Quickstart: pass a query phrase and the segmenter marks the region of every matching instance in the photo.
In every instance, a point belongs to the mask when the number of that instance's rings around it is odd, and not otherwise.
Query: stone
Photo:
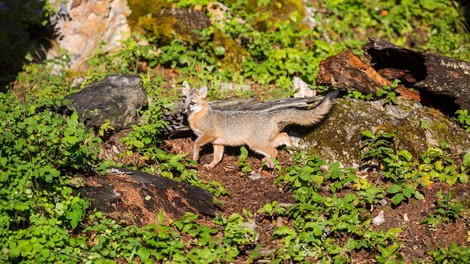
[[[396,131],[395,141],[397,150],[407,149],[416,159],[430,146],[439,147],[439,141],[446,141],[447,147],[459,153],[470,151],[470,134],[438,110],[425,106],[414,100],[398,97],[396,105],[384,105],[384,100],[374,101],[366,101],[350,98],[336,98],[335,105],[330,113],[320,124],[304,132],[300,145],[312,154],[320,156],[330,162],[338,161],[343,165],[349,167],[358,167],[359,164],[364,164],[361,160],[362,132],[366,130],[388,132]],[[296,131],[303,130],[298,127]],[[424,127],[420,124],[428,124]]]
[[[127,39],[130,35],[130,29],[126,17],[131,13],[126,0],[79,1],[75,0],[64,4],[60,1],[51,1],[52,6],[59,10],[59,14],[51,19],[54,24],[59,36],[56,40],[56,45],[48,51],[48,60],[60,55],[61,50],[65,50],[69,55],[71,60],[68,66],[69,70],[74,71],[82,71],[86,69],[86,60],[93,56],[103,41],[104,45],[100,48],[105,52],[111,51],[119,48],[122,44],[118,41]]]
[[[76,93],[66,96],[65,99],[71,101],[71,105],[78,113],[80,121],[84,123],[87,127],[92,127],[97,129],[109,119],[110,126],[114,128],[113,132],[117,132],[134,124],[137,124],[139,120],[138,110],[147,104],[147,96],[143,88],[141,78],[137,75],[108,75],[104,80],[90,84],[80,91]]]

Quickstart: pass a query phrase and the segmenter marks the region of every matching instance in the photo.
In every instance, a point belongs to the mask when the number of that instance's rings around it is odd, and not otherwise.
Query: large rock
[[[116,132],[124,128],[130,127],[133,124],[137,124],[139,117],[136,111],[147,104],[147,97],[143,88],[141,78],[136,75],[109,75],[104,80],[90,84],[80,91],[76,93],[66,96],[65,100],[71,100],[71,106],[79,113],[79,120],[89,127],[99,128],[108,119]]]
[[[126,18],[131,13],[126,0],[113,0],[91,1],[73,0],[64,5],[61,1],[57,1],[53,4],[56,9],[60,11],[58,16],[54,17],[55,26],[59,36],[57,40],[58,45],[48,51],[48,58],[57,57],[62,49],[66,50],[70,56],[71,61],[69,67],[73,71],[79,71],[87,64],[83,63],[95,53],[101,42],[105,42],[101,49],[106,52],[117,48],[122,44],[118,42],[130,36],[130,30]]]
[[[411,152],[414,157],[418,157],[430,146],[437,146],[441,140],[446,142],[447,146],[456,150],[466,151],[470,150],[470,135],[439,111],[422,105],[418,101],[404,99],[400,97],[397,105],[383,105],[383,101],[365,101],[348,98],[337,99],[331,112],[325,120],[302,140],[300,144],[308,149],[311,153],[316,154],[330,161],[340,161],[343,165],[357,167],[364,162],[360,161],[362,141],[361,143],[362,133],[365,130],[389,132],[397,131],[396,140],[398,150],[405,149]]]

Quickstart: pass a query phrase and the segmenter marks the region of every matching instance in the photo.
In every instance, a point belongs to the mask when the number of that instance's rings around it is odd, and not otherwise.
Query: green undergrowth
[[[179,70],[183,73],[191,73],[196,75],[198,80],[205,84],[212,83],[215,87],[221,82],[231,82],[240,83],[253,81],[262,85],[275,85],[277,92],[270,91],[273,95],[282,96],[289,95],[292,77],[296,76],[311,84],[314,83],[320,61],[347,49],[352,49],[357,55],[362,53],[360,47],[368,41],[367,36],[381,37],[397,45],[428,52],[433,52],[461,59],[468,60],[470,36],[463,17],[463,10],[456,1],[443,0],[435,1],[403,1],[398,4],[391,0],[381,2],[348,0],[326,1],[318,1],[305,7],[294,1],[277,1],[275,5],[267,1],[258,1],[238,0],[236,1],[221,1],[227,9],[222,17],[204,11],[209,6],[209,1],[175,1],[176,7],[203,10],[208,17],[216,18],[208,27],[196,30],[201,33],[198,39],[183,37],[195,29],[188,29],[183,33],[180,25],[175,22],[163,29],[157,29],[151,23],[163,23],[157,19],[153,22],[148,22],[160,14],[158,8],[165,9],[165,4],[148,11],[151,15],[141,17],[140,21],[144,34],[149,40],[149,46],[154,48],[153,56],[145,58],[150,67],[157,65]],[[166,30],[171,31],[175,36],[171,43],[161,43],[162,35],[167,35]],[[306,10],[310,13],[310,27],[298,22],[305,18]],[[139,12],[141,6],[134,1]]]
[[[423,190],[431,188],[436,182],[443,182],[451,186],[457,182],[467,183],[470,169],[470,152],[455,160],[451,158],[444,148],[430,148],[419,157],[414,157],[406,150],[397,151],[393,147],[394,133],[375,133],[364,131],[364,140],[363,159],[378,170],[373,177],[358,177],[356,170],[342,167],[336,162],[327,167],[325,161],[318,157],[312,157],[303,153],[297,153],[294,158],[294,165],[287,167],[277,180],[279,184],[292,191],[296,201],[288,210],[276,203],[265,205],[262,211],[270,216],[285,216],[293,221],[293,226],[281,226],[273,232],[273,237],[280,238],[284,241],[284,247],[275,253],[276,258],[295,262],[305,260],[316,262],[351,262],[351,253],[363,250],[372,253],[378,263],[403,262],[403,257],[399,250],[404,246],[399,237],[403,229],[397,228],[380,231],[372,226],[373,213],[369,210],[388,198],[394,208],[405,202],[424,199]],[[441,224],[449,223],[461,217],[463,206],[451,198],[451,193],[443,194],[439,191],[435,209],[422,219],[420,223],[429,225],[430,230]],[[467,249],[451,245],[450,250],[442,249],[428,253],[436,260],[468,259]],[[451,250],[457,255],[452,255]]]
[[[79,197],[72,194],[73,190],[71,186],[73,175],[69,172],[76,171],[86,172],[93,170],[99,170],[97,159],[99,138],[93,137],[78,120],[77,113],[67,117],[53,111],[60,109],[62,102],[58,101],[44,100],[34,103],[24,103],[15,98],[13,93],[0,93],[0,115],[2,116],[0,130],[0,180],[1,184],[0,193],[0,238],[2,245],[1,262],[11,261],[30,260],[45,262],[58,259],[55,253],[61,252],[63,258],[67,252],[74,252],[74,247],[70,243],[68,234],[79,226],[85,216],[88,203]]]
[[[295,200],[291,205],[274,201],[262,206],[257,213],[245,211],[207,220],[190,213],[179,219],[166,219],[161,212],[157,215],[158,223],[141,227],[125,224],[107,217],[101,212],[90,210],[89,203],[73,191],[78,184],[75,174],[101,174],[112,161],[98,159],[100,137],[113,128],[104,124],[96,133],[86,130],[72,110],[67,110],[63,97],[113,73],[139,74],[149,98],[149,108],[141,110],[142,122],[120,141],[128,148],[118,158],[138,157],[132,161],[120,165],[145,171],[206,188],[217,196],[228,194],[222,183],[201,181],[197,176],[196,164],[184,154],[172,154],[159,136],[165,125],[161,118],[169,103],[178,100],[178,87],[185,79],[193,86],[209,85],[212,97],[224,95],[218,88],[222,82],[255,84],[267,90],[266,97],[285,97],[292,93],[291,80],[295,75],[310,84],[314,83],[320,61],[349,48],[358,54],[368,35],[382,37],[398,45],[468,60],[468,37],[457,2],[444,0],[434,1],[356,1],[350,0],[314,1],[311,11],[314,25],[309,29],[299,23],[306,10],[299,9],[287,14],[283,12],[300,1],[259,1],[223,1],[231,15],[199,31],[199,41],[172,40],[170,44],[157,45],[156,36],[143,32],[124,41],[122,49],[112,54],[99,50],[88,62],[88,71],[81,84],[72,85],[72,77],[79,77],[77,73],[66,72],[63,67],[69,60],[67,56],[42,63],[26,63],[8,92],[0,93],[0,262],[5,263],[204,263],[268,261],[272,263],[353,262],[352,256],[365,252],[379,263],[400,263],[405,259],[400,250],[407,245],[400,237],[406,231],[400,227],[384,230],[371,224],[379,207],[385,199],[393,209],[425,198],[425,191],[438,183],[450,186],[467,183],[470,165],[470,153],[454,154],[443,143],[438,147],[430,147],[418,157],[403,149],[395,149],[395,133],[364,131],[362,157],[369,176],[365,177],[355,169],[343,167],[337,162],[327,165],[324,159],[299,152],[293,156],[292,165],[283,168],[276,162],[276,184]],[[449,192],[438,192],[434,208],[419,220],[432,232],[462,217],[463,206],[453,200]],[[466,263],[469,258],[469,248],[453,243],[446,248],[436,248],[428,253],[433,262]],[[395,84],[385,88],[376,96],[391,104],[396,103]],[[252,172],[245,148],[239,158],[238,168],[242,177]],[[178,1],[171,6],[205,8],[210,1]],[[466,110],[458,110],[456,119],[465,129],[469,129],[469,116]],[[260,218],[272,226],[272,230],[259,230]],[[261,243],[260,232],[268,232],[268,244]],[[371,99],[357,93],[350,93],[354,98]],[[251,92],[238,92],[242,95],[251,96]],[[265,14],[277,14],[276,19]]]
[[[329,165],[321,158],[299,152],[293,156],[292,165],[277,169],[279,176],[275,182],[287,192],[293,195],[295,203],[287,205],[274,201],[263,206],[257,213],[258,217],[247,211],[236,213],[226,217],[218,216],[209,222],[190,212],[180,219],[166,219],[160,212],[157,223],[141,227],[124,224],[108,218],[99,212],[89,210],[87,201],[73,193],[74,174],[78,172],[103,171],[107,164],[97,160],[100,139],[85,129],[75,113],[61,114],[63,101],[56,99],[46,99],[34,102],[17,100],[11,92],[0,95],[0,110],[2,115],[0,165],[2,187],[0,193],[0,218],[1,262],[16,262],[87,262],[91,263],[138,262],[146,263],[163,262],[188,262],[199,263],[267,260],[273,263],[296,262],[352,262],[351,256],[365,251],[379,263],[402,262],[404,258],[401,252],[404,243],[399,237],[404,231],[401,227],[384,230],[375,227],[372,223],[376,211],[370,211],[384,199],[389,199],[393,207],[423,198],[422,190],[440,182],[452,185],[457,182],[466,183],[470,164],[470,153],[457,158],[450,155],[444,145],[430,148],[418,158],[406,151],[393,149],[394,133],[364,131],[363,159],[370,166],[381,172],[374,174],[378,179],[359,177],[355,169],[342,167],[336,162]],[[161,130],[163,126],[160,117],[164,102],[157,101],[141,114],[147,117],[143,124],[137,126],[121,141],[128,146],[128,152],[122,155],[139,155],[141,163],[128,165],[207,188],[217,195],[226,195],[225,189],[218,182],[206,183],[197,179],[193,164],[183,155],[170,154],[164,150],[161,140],[152,131]],[[462,208],[446,194],[439,194],[435,209],[420,220],[431,229],[450,223],[461,217]],[[429,253],[434,260],[464,260],[469,257],[467,248],[452,245],[448,248],[439,248]],[[259,217],[270,222],[274,228],[269,232],[271,243],[265,244],[260,242]],[[247,173],[251,170],[244,153],[240,157],[240,169]],[[149,90],[154,83],[143,76],[144,84]]]

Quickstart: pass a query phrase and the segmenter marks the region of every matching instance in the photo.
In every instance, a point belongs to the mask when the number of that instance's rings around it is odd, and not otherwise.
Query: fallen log
[[[362,47],[365,59],[364,61],[350,51],[346,51],[337,55],[329,57],[320,63],[318,76],[316,81],[318,85],[329,85],[343,89],[354,89],[364,93],[375,93],[386,85],[391,85],[392,81],[396,79],[400,80],[398,91],[401,94],[418,100],[422,99],[420,95],[406,88],[413,88],[421,94],[437,96],[443,105],[449,100],[448,104],[456,104],[461,108],[470,110],[470,68],[470,63],[439,55],[423,53],[399,47],[379,38],[370,38],[370,42]]]
[[[87,198],[90,202],[91,208],[95,208],[118,220],[123,220],[131,224],[143,225],[157,222],[156,218],[160,210],[167,219],[180,217],[187,212],[191,212],[214,217],[218,207],[213,201],[214,197],[209,191],[196,186],[174,181],[170,179],[134,170],[124,168],[112,167],[108,175],[97,177],[86,177],[86,187],[81,187],[77,191],[83,197]]]
[[[318,85],[330,85],[337,88],[349,90],[352,89],[357,90],[363,93],[376,93],[377,91],[385,86],[393,84],[392,82],[382,76],[371,66],[352,53],[349,49],[337,55],[329,57],[321,62],[319,66],[319,71],[316,81]]]
[[[371,65],[386,78],[390,80],[399,79],[405,86],[426,91],[436,95],[448,97],[456,102],[461,108],[470,110],[470,71],[470,63],[455,59],[435,54],[423,53],[399,47],[384,40],[379,38],[370,38],[370,42],[362,47],[364,54],[370,65]]]

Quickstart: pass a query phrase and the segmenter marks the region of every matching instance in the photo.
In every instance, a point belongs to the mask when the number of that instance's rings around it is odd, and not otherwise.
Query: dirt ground
[[[264,245],[263,250],[269,252],[279,247],[281,243],[271,238],[276,224],[291,225],[288,219],[277,218],[275,222],[266,215],[257,212],[266,204],[275,201],[282,203],[289,204],[294,202],[292,194],[284,190],[273,182],[279,175],[275,172],[259,171],[262,165],[261,157],[251,152],[247,159],[252,169],[260,172],[250,176],[241,174],[236,166],[240,152],[239,148],[228,148],[221,163],[213,169],[207,170],[202,165],[210,163],[212,156],[212,146],[205,146],[202,151],[198,167],[197,177],[206,182],[217,181],[228,191],[228,195],[223,195],[217,198],[221,203],[216,213],[228,217],[234,213],[243,214],[244,209],[252,214],[256,224],[256,229],[259,234],[259,239],[256,243]],[[424,190],[425,199],[421,201],[413,199],[408,203],[405,202],[394,208],[389,197],[385,206],[377,205],[371,213],[375,217],[380,210],[384,210],[385,222],[381,225],[374,228],[386,231],[391,228],[400,227],[404,231],[399,234],[403,246],[400,250],[407,264],[416,259],[422,261],[430,262],[431,260],[427,253],[438,248],[447,247],[453,242],[460,246],[467,246],[468,218],[461,217],[454,222],[439,225],[435,228],[430,228],[425,224],[419,222],[433,211],[439,190],[445,195],[451,188],[470,197],[470,184],[455,184],[452,188],[445,184],[436,183],[431,189]],[[95,185],[106,179],[101,185],[111,184],[125,195],[117,200],[114,207],[122,209],[114,211],[110,216],[116,219],[124,220],[132,224],[142,225],[150,223],[158,211],[167,208],[151,208],[155,211],[146,211],[146,201],[142,200],[142,184],[134,184],[115,176],[108,175],[108,177],[101,176],[88,178],[89,185]],[[103,155],[116,160],[120,153],[125,153],[125,146],[117,140],[126,133],[119,133],[102,145]],[[170,152],[177,153],[192,153],[193,138],[179,138],[165,141]],[[353,253],[351,257],[354,263],[375,263],[374,253],[361,251]],[[289,155],[285,150],[280,150],[277,159],[283,167],[290,165]],[[201,216],[200,222],[210,226],[213,225],[211,216]],[[138,157],[131,157],[128,158],[137,161]],[[130,163],[134,162],[121,160],[121,162]],[[245,260],[239,259],[240,264]]]
[[[209,181],[215,180],[221,183],[228,191],[230,195],[218,197],[223,202],[221,214],[227,217],[234,213],[242,213],[244,209],[252,213],[255,217],[260,234],[260,243],[266,244],[266,248],[274,249],[278,246],[277,242],[270,239],[274,227],[269,219],[265,219],[262,215],[258,215],[257,211],[265,204],[274,201],[281,203],[290,203],[295,202],[291,194],[283,190],[273,182],[278,175],[274,172],[273,174],[264,171],[260,172],[261,178],[253,179],[247,176],[241,176],[235,165],[238,163],[239,148],[231,148],[225,155],[221,163],[212,170],[205,169],[202,165],[210,163],[212,156],[210,146],[203,149],[198,169],[198,178]],[[468,245],[467,238],[468,229],[465,221],[462,217],[454,222],[439,225],[437,228],[433,229],[420,222],[435,206],[438,190],[445,194],[451,188],[446,184],[436,183],[431,190],[424,190],[425,200],[421,201],[414,199],[395,208],[391,206],[391,201],[388,197],[386,206],[377,206],[371,214],[376,215],[380,210],[384,211],[385,223],[375,228],[386,231],[391,228],[400,227],[404,230],[400,236],[403,246],[400,251],[404,256],[405,262],[409,263],[414,259],[431,261],[427,252],[442,247],[448,247],[452,241],[461,246]],[[175,149],[179,151],[192,153],[192,140],[187,138],[166,141]],[[374,255],[367,252],[359,252],[352,255],[353,263],[375,263]],[[250,153],[249,160],[252,168],[256,170],[261,167],[261,157]],[[290,164],[288,152],[281,150],[277,158],[283,167]],[[464,190],[470,190],[470,185],[457,184],[452,187]]]
[[[201,153],[197,174],[198,178],[209,182],[216,181],[226,188],[229,194],[217,198],[221,203],[218,213],[228,218],[232,213],[241,213],[245,210],[251,213],[256,221],[257,229],[260,235],[258,243],[262,244],[267,252],[275,249],[280,246],[279,242],[270,238],[275,227],[272,221],[264,215],[256,212],[266,204],[275,201],[288,204],[294,202],[293,196],[274,183],[278,175],[276,172],[260,171],[255,177],[241,176],[236,166],[240,152],[239,147],[233,148],[227,148],[222,162],[212,170],[205,169],[202,165],[210,163],[212,156],[212,146],[206,146]],[[456,184],[452,187],[437,183],[430,189],[424,190],[425,200],[419,201],[414,199],[397,207],[393,207],[389,197],[386,205],[375,207],[372,215],[377,215],[380,210],[384,211],[385,223],[375,228],[385,230],[399,226],[405,231],[400,234],[400,239],[403,245],[400,251],[403,255],[406,263],[410,263],[415,259],[422,261],[430,262],[431,260],[427,253],[438,248],[446,248],[453,242],[460,246],[468,246],[467,237],[468,226],[467,219],[460,217],[457,221],[439,225],[433,229],[419,222],[434,208],[438,191],[445,194],[452,188],[457,188],[461,190],[470,190],[470,184]],[[103,144],[104,153],[103,157],[115,159],[118,153],[125,153],[126,149],[118,139],[126,133],[119,133]],[[192,153],[193,138],[178,138],[165,141],[171,153]],[[354,263],[376,263],[373,252],[360,251],[352,254],[351,256]],[[248,158],[249,165],[255,170],[261,169],[261,157],[251,152]],[[277,158],[283,167],[291,164],[288,153],[281,149]],[[203,216],[200,221],[211,226],[212,219],[207,216]],[[287,219],[277,219],[278,223],[290,225]],[[114,216],[122,219],[126,216]],[[125,211],[127,216],[129,212]]]

